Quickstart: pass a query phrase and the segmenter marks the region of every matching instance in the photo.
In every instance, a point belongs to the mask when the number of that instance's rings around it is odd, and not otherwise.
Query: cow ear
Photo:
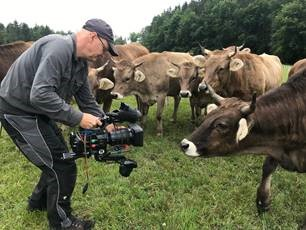
[[[178,78],[178,70],[174,68],[170,68],[167,70],[167,74],[166,72],[167,76],[168,76],[172,78]]]
[[[248,135],[249,131],[248,124],[247,125],[247,120],[245,118],[241,118],[239,121],[239,125],[236,135],[236,143],[237,143],[242,140]]]
[[[206,111],[207,115],[208,114],[214,110],[218,108],[219,107],[215,104],[209,104],[208,106],[207,104]]]
[[[143,72],[139,70],[136,70],[134,74],[134,77],[135,81],[140,82],[144,81],[145,80],[145,76]]]
[[[107,90],[112,88],[114,87],[114,83],[110,80],[106,78],[103,78],[99,80],[99,89],[103,90]]]
[[[244,64],[241,59],[235,58],[233,59],[231,59],[230,64],[230,71],[237,71],[241,68],[242,68]]]

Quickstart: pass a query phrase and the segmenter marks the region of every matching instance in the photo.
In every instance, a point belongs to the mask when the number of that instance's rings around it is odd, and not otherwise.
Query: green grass
[[[173,103],[172,97],[165,109],[164,124],[164,137],[155,136],[155,117],[156,105],[150,109],[149,116],[145,129],[145,138],[144,147],[138,148],[134,147],[126,156],[137,161],[138,166],[128,178],[121,177],[118,172],[118,165],[100,163],[93,160],[89,160],[90,185],[86,194],[82,196],[82,187],[86,182],[82,159],[77,160],[78,168],[78,179],[73,198],[73,206],[76,214],[92,217],[96,220],[96,229],[167,229],[172,230],[185,229],[296,229],[305,216],[306,194],[306,178],[305,174],[292,173],[279,169],[274,173],[272,183],[272,194],[273,198],[271,210],[259,217],[255,206],[256,189],[261,179],[261,168],[264,157],[250,156],[225,158],[197,159],[190,158],[181,153],[178,145],[180,141],[193,130],[190,120],[190,111],[187,99],[182,99],[178,115],[179,121],[175,124],[169,121],[172,113]],[[26,201],[38,179],[39,171],[26,160],[16,149],[5,133],[0,139],[0,229],[12,230],[39,229],[47,229],[47,222],[46,213],[30,213],[26,211]],[[130,96],[125,102],[135,107],[134,98]],[[119,107],[118,101],[113,104],[114,109]]]

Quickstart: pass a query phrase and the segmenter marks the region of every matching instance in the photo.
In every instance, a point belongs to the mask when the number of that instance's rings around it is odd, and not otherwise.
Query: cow
[[[205,76],[202,82],[199,86],[199,90],[204,90],[206,89],[204,81],[211,85],[216,92],[222,96],[227,97],[237,97],[246,100],[250,100],[252,96],[252,93],[256,91],[258,95],[260,95],[280,85],[282,80],[282,65],[279,58],[273,55],[269,55],[265,54],[259,55],[247,52],[237,52],[237,48],[233,52],[217,50],[203,54],[208,56],[204,66]]]
[[[103,111],[108,112],[111,106],[113,97],[110,93],[111,89],[109,84],[105,85],[104,89],[98,82],[102,78],[107,78],[114,83],[113,69],[116,61],[125,60],[131,61],[138,57],[148,54],[149,50],[145,47],[139,43],[130,43],[123,45],[115,45],[119,55],[118,57],[112,57],[108,52],[104,55],[100,57],[94,62],[89,63],[90,68],[95,69],[104,66],[104,68],[98,72],[94,72],[92,76],[91,74],[90,81],[94,84],[91,84],[92,88],[91,89],[96,98],[96,99],[99,104],[103,103]],[[96,77],[95,74],[99,74]]]
[[[188,53],[168,52],[164,52],[160,53],[151,53],[136,59],[132,62],[130,62],[123,60],[117,63],[114,69],[115,85],[111,93],[115,98],[120,99],[128,95],[138,95],[142,103],[142,124],[144,124],[148,113],[149,107],[157,102],[157,110],[156,114],[157,124],[157,135],[162,135],[163,130],[162,125],[162,115],[166,97],[170,96],[174,97],[174,102],[173,121],[176,121],[176,115],[180,99],[179,95],[180,87],[178,80],[168,77],[177,72],[177,68],[171,63],[179,63],[188,60],[192,60],[192,57]]]
[[[296,72],[303,68],[306,68],[306,58],[304,59],[302,59],[293,64],[293,65],[290,69],[288,74],[288,78],[289,78]]]
[[[204,92],[199,92],[198,87],[201,82],[203,77],[204,77],[203,72],[204,65],[206,58],[202,55],[193,56],[193,61],[188,60],[181,63],[180,64],[172,63],[174,65],[178,68],[177,74],[173,74],[171,77],[179,79],[180,87],[180,96],[184,98],[189,98],[190,102],[191,112],[191,121],[197,123],[198,123],[201,112],[201,109],[206,107],[211,101],[211,97]]]
[[[302,173],[306,173],[306,94],[305,90],[306,86],[306,69],[304,68],[293,76],[279,87],[271,90],[265,94],[261,95],[258,99],[253,95],[252,102],[250,103],[234,97],[230,98],[224,98],[219,95],[208,85],[208,90],[215,101],[220,106],[208,114],[201,125],[192,134],[181,141],[180,145],[185,154],[192,157],[206,157],[227,156],[253,154],[263,154],[267,155],[262,170],[262,180],[257,190],[256,204],[259,212],[268,210],[271,203],[270,191],[272,174],[276,169],[278,165],[287,170]]]
[[[9,44],[0,45],[0,82],[1,82],[3,78],[4,78],[8,70],[15,60],[27,49],[32,45],[32,42],[16,41],[17,42],[7,43]]]

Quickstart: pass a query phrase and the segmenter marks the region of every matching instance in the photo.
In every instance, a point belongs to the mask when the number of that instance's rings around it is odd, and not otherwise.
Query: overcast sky
[[[36,25],[47,25],[52,29],[56,31],[62,30],[66,32],[69,30],[75,32],[79,30],[85,22],[87,20],[91,18],[101,18],[111,25],[115,36],[122,36],[123,38],[127,38],[131,32],[140,32],[142,28],[148,25],[152,22],[153,17],[159,15],[165,10],[171,7],[172,9],[176,6],[181,5],[185,2],[190,2],[190,0],[106,0],[84,0],[80,1],[74,0],[51,0],[47,1],[43,0],[7,0],[1,1],[0,20],[5,26],[15,20],[19,23],[23,22],[28,24],[31,28]]]

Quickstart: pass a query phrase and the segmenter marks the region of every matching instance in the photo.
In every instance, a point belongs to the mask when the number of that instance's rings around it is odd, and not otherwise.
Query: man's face
[[[96,61],[96,59],[100,56],[102,56],[107,50],[108,52],[108,44],[106,40],[102,38],[96,33],[92,33],[91,36],[91,41],[88,45],[88,52],[87,59],[90,61]]]

